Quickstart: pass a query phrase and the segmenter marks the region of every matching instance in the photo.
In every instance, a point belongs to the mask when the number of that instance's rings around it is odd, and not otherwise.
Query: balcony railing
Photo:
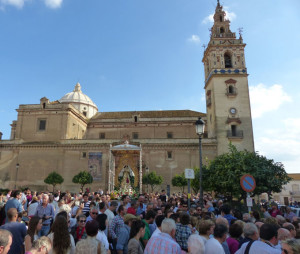
[[[230,138],[243,138],[243,131],[241,130],[237,130],[239,131],[233,131],[235,132],[229,131],[227,131],[227,137]]]

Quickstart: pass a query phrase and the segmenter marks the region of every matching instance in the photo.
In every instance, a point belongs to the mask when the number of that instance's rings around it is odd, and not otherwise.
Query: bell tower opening
[[[224,55],[225,68],[232,68],[232,61],[231,56],[229,52],[226,52]]]

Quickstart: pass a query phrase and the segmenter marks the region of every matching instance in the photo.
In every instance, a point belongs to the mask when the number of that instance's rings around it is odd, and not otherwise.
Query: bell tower
[[[222,154],[228,151],[228,145],[230,141],[240,150],[245,149],[249,151],[254,151],[254,147],[252,123],[249,94],[248,81],[248,75],[245,61],[244,50],[246,45],[243,41],[241,31],[238,39],[235,34],[230,29],[230,21],[226,18],[226,14],[218,0],[214,16],[214,23],[211,29],[210,40],[204,52],[202,62],[204,63],[205,75],[205,92],[206,98],[207,120],[208,138],[216,138],[218,143],[218,155]]]

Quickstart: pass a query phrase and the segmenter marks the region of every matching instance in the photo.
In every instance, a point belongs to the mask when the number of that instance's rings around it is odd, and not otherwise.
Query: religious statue
[[[121,183],[121,187],[120,190],[124,193],[130,193],[132,192],[132,188],[130,180],[130,170],[128,166],[126,166],[125,168],[124,166],[123,174],[123,178]]]

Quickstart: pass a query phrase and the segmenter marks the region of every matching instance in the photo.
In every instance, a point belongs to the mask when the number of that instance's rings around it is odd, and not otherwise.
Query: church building
[[[50,172],[55,171],[64,177],[64,183],[59,187],[63,190],[78,191],[80,187],[72,182],[72,178],[81,171],[85,170],[91,172],[93,179],[92,190],[111,190],[120,184],[120,178],[126,173],[132,180],[132,187],[142,187],[142,176],[146,173],[154,171],[163,177],[163,184],[158,189],[166,189],[168,185],[172,188],[171,181],[172,177],[183,172],[185,168],[199,167],[199,138],[196,132],[195,123],[200,116],[205,122],[205,131],[202,137],[202,157],[204,164],[219,155],[228,151],[228,145],[231,141],[239,150],[244,149],[254,152],[254,145],[248,84],[248,75],[245,60],[244,50],[246,45],[243,41],[241,34],[237,37],[230,29],[230,22],[218,1],[214,16],[214,22],[210,36],[210,40],[204,52],[203,59],[205,74],[204,86],[206,101],[206,113],[184,110],[99,112],[97,106],[88,95],[84,94],[84,85],[76,84],[74,90],[55,101],[50,101],[45,96],[36,104],[19,105],[17,120],[11,124],[11,135],[9,140],[0,140],[0,185],[4,188],[18,188],[28,186],[36,190],[52,189],[51,186],[46,186],[44,180]]]

